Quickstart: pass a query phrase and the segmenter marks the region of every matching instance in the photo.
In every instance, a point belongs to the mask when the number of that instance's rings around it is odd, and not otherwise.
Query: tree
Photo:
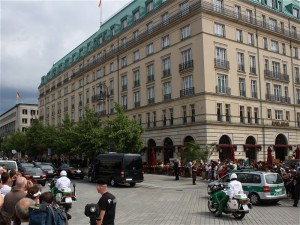
[[[194,142],[188,142],[185,147],[186,147],[184,151],[183,158],[182,160],[185,162],[188,160],[202,160],[203,162],[207,162],[215,149],[216,151],[216,144],[200,145]]]
[[[134,120],[129,118],[124,114],[122,105],[116,104],[115,108],[117,113],[115,118],[106,121],[105,136],[105,144],[110,150],[114,150],[118,152],[131,153],[139,153],[143,146],[143,142],[141,136],[143,132],[143,128]]]
[[[12,150],[15,150],[23,155],[26,154],[26,134],[18,130],[13,134],[12,134],[3,140],[1,149],[7,154],[10,154]]]

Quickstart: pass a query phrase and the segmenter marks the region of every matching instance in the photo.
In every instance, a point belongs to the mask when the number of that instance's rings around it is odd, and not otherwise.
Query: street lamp
[[[102,84],[100,83],[99,85],[100,91],[98,99],[100,101],[104,101],[106,98],[107,104],[106,102],[107,106],[107,112],[106,110],[107,119],[109,119],[109,108],[110,98],[109,89],[107,85],[103,83]],[[108,149],[110,152],[110,139],[108,136]]]

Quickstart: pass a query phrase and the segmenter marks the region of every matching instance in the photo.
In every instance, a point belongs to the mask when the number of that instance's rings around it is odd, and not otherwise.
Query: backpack
[[[43,203],[42,204],[38,204],[29,207],[29,216],[30,218],[29,225],[68,225],[68,222],[66,214],[64,210],[60,208],[53,208],[52,205]]]

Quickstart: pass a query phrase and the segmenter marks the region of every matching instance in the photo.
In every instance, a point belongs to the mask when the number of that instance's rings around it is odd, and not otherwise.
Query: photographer
[[[108,192],[106,182],[102,180],[98,180],[97,183],[97,192],[101,194],[101,198],[99,199],[98,203],[100,210],[100,216],[97,220],[97,225],[114,225],[115,216],[115,212],[117,200],[116,200],[115,196]]]

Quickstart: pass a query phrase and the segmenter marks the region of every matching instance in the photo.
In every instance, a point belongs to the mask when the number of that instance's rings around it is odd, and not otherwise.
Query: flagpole
[[[100,12],[99,10],[100,16],[99,14],[100,18],[100,23],[99,30],[101,28],[102,24],[102,0],[100,0],[98,6],[100,8]]]

